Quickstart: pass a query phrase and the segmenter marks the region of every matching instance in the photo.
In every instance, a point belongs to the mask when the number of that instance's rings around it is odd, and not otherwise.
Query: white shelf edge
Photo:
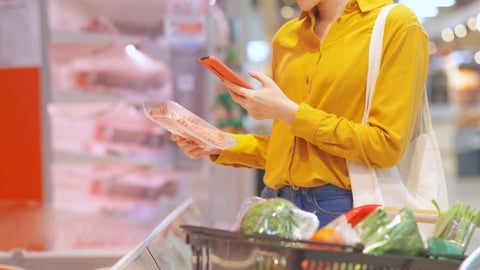
[[[105,43],[114,42],[126,44],[137,44],[141,43],[141,39],[137,38],[105,33],[93,32],[77,31],[55,30],[51,30],[51,40],[54,44],[55,42],[60,43]]]
[[[135,102],[124,98],[105,94],[99,93],[93,93],[81,90],[70,90],[56,89],[52,89],[52,102],[56,103],[75,102],[126,102],[131,103]]]
[[[147,161],[133,160],[132,158],[111,156],[99,156],[91,154],[82,153],[78,153],[60,150],[53,150],[53,163],[75,163],[79,162],[90,163],[125,163],[133,165],[144,166],[151,166],[156,163],[153,161]]]

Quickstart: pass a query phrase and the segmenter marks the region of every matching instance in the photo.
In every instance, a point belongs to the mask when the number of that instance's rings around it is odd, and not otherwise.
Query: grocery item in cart
[[[248,234],[259,234],[282,237],[292,239],[309,239],[317,229],[319,225],[318,218],[312,213],[302,210],[296,206],[292,202],[282,198],[277,198],[265,199],[257,197],[247,198],[238,216],[237,229],[242,232]]]
[[[368,204],[366,205],[358,206],[339,216],[326,225],[319,229],[311,236],[309,240],[326,243],[333,244],[347,245],[354,246],[360,241],[358,231],[353,228],[382,205],[375,204]],[[340,250],[340,245],[326,245],[322,246],[314,245],[310,248],[318,248],[330,250]]]
[[[428,238],[427,242],[429,251],[433,253],[442,254],[448,254],[463,255],[472,237],[476,227],[480,221],[480,211],[478,211],[469,205],[459,201],[457,201],[448,211],[439,214],[439,217],[435,225],[435,228],[433,236]]]
[[[174,101],[169,100],[165,101],[146,101],[143,103],[144,107],[144,112],[147,118],[160,125],[172,133],[180,135],[197,143],[206,147],[225,149],[233,146],[237,144],[237,141],[224,132],[220,130]]]
[[[364,253],[375,254],[387,254],[413,256],[417,256],[424,251],[424,245],[413,211],[407,208],[401,209],[397,215],[390,217],[385,210],[380,208],[364,219],[357,227],[359,229],[360,241],[364,246]]]
[[[309,240],[330,243],[335,243],[337,244],[355,246],[359,241],[358,232],[353,228],[348,219],[346,214],[342,214],[323,227],[318,229]],[[334,250],[339,250],[338,246],[331,246],[326,249]]]
[[[353,227],[354,227],[359,223],[365,218],[372,213],[378,208],[382,206],[378,204],[367,204],[365,205],[357,206],[345,213],[345,219],[346,217],[348,223]]]

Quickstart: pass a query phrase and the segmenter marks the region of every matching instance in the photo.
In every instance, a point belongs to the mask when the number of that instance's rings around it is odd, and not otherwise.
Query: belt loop
[[[286,183],[286,187],[287,185],[291,190],[296,191],[297,191],[301,188],[298,186],[293,184],[289,181],[287,179]]]

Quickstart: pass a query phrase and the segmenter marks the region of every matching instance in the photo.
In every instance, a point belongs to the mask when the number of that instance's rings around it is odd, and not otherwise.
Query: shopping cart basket
[[[192,262],[194,270],[230,270],[234,269],[277,270],[370,270],[378,269],[399,270],[428,270],[432,269],[439,270],[447,270],[458,269],[464,257],[457,256],[437,258],[427,254],[417,257],[390,255],[377,255],[363,254],[361,246],[353,246],[297,240],[291,240],[277,237],[261,235],[249,235],[238,232],[203,227],[182,225],[183,229],[186,233],[186,240],[192,250]]]

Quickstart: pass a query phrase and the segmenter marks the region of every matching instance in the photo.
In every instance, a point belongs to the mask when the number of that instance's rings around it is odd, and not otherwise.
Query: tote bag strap
[[[380,68],[380,66],[383,48],[383,40],[385,24],[386,19],[389,13],[393,8],[400,4],[392,4],[382,8],[382,9],[378,15],[372,30],[369,48],[368,71],[367,78],[365,102],[365,106],[362,121],[363,124],[367,123],[370,109],[370,105],[371,105]]]
[[[401,4],[392,4],[382,8],[382,9],[378,15],[372,31],[369,49],[368,70],[366,87],[365,106],[362,121],[363,125],[367,123],[370,109],[375,91],[376,82],[378,77],[382,55],[383,47],[383,39],[386,19],[390,11],[396,6]],[[424,95],[422,99],[421,111],[419,113],[418,123],[419,125],[415,133],[421,132],[428,133],[434,132],[433,130],[426,91],[424,88]]]
[[[378,15],[373,27],[369,50],[367,82],[365,98],[365,106],[362,119],[362,124],[366,124],[368,121],[368,116],[370,112],[370,107],[372,102],[376,84],[380,70],[380,63],[382,62],[383,40],[383,34],[385,31],[385,22],[390,11],[396,6],[401,4],[392,4],[382,8],[382,9]],[[422,100],[421,109],[418,114],[415,134],[417,135],[421,132],[425,133],[429,133],[433,132],[433,128],[430,115],[430,109],[428,105],[427,92],[425,88]]]
[[[367,123],[370,109],[380,68],[383,46],[383,41],[385,22],[388,14],[393,8],[400,4],[392,4],[382,8],[377,18],[373,28],[370,42],[366,91],[365,106],[362,123]],[[358,166],[353,162],[348,166],[355,166],[357,178],[361,179],[361,185],[357,187],[357,195],[360,201],[366,198],[371,201],[373,196],[376,201],[382,203],[383,199],[377,183],[371,180],[371,175],[375,175],[375,171],[372,167],[367,168]],[[438,145],[433,130],[428,102],[426,89],[424,88],[421,107],[418,113],[417,122],[414,135],[424,134],[428,134],[432,143],[435,148],[436,153],[439,153]],[[444,202],[441,208],[448,207],[448,197],[446,183],[443,179],[439,179],[440,185],[439,203]],[[442,163],[436,167],[443,168]],[[436,162],[441,162],[437,156]],[[444,177],[443,175],[438,177]]]
[[[372,30],[371,34],[369,51],[368,68],[366,88],[364,114],[363,113],[362,123],[367,124],[371,101],[373,97],[376,82],[380,68],[381,56],[383,49],[383,38],[386,18],[391,9],[398,4],[392,4],[382,8],[377,17]],[[383,205],[384,201],[378,182],[377,182],[374,168],[366,166],[358,162],[346,160],[346,162],[352,182],[351,182],[354,199],[354,206],[358,206],[366,204],[375,203]]]

